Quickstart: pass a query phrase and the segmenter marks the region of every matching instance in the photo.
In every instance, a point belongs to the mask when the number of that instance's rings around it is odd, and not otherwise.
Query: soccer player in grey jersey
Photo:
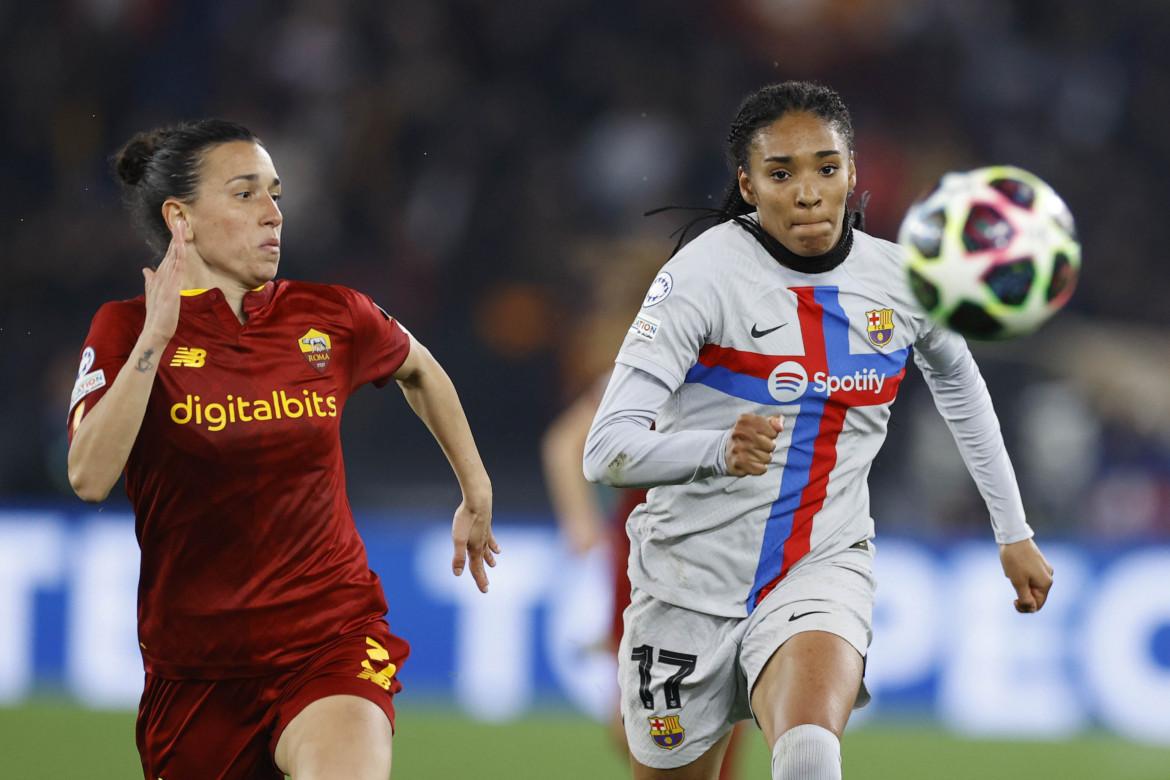
[[[629,520],[631,598],[619,658],[622,708],[635,778],[714,778],[733,723],[754,716],[772,750],[774,780],[827,780],[841,778],[840,737],[852,709],[869,701],[863,682],[864,657],[871,639],[873,528],[866,481],[911,350],[988,506],[1005,573],[1017,592],[1016,610],[1032,613],[1044,604],[1053,572],[1034,542],[986,386],[962,337],[926,321],[905,284],[896,246],[855,229],[846,202],[856,182],[851,119],[838,94],[818,84],[790,82],[765,87],[745,99],[732,125],[726,150],[735,175],[715,225],[673,256],[652,284],[624,342],[587,442],[584,466],[589,479],[616,486],[653,488]]]

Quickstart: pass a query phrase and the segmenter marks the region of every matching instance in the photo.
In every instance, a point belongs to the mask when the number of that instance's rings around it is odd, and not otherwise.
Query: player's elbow
[[[76,491],[80,498],[87,503],[92,504],[98,504],[104,501],[108,496],[109,490],[102,492],[99,491],[84,493],[80,491]]]
[[[604,483],[604,470],[599,468],[586,454],[583,460],[583,473],[586,479],[593,483]]]
[[[76,473],[71,469],[69,473],[69,481],[76,495],[82,500],[88,503],[95,504],[104,501],[108,496],[112,486],[103,486]]]
[[[612,447],[604,446],[603,442],[595,441],[591,437],[586,444],[583,460],[583,474],[591,482],[616,487],[625,487],[621,479],[623,470],[620,466],[629,460],[628,455],[622,452],[614,451]]]
[[[68,467],[68,480],[76,495],[82,500],[88,503],[99,503],[107,498],[113,486],[112,482],[102,478],[83,463],[74,461],[71,457]]]

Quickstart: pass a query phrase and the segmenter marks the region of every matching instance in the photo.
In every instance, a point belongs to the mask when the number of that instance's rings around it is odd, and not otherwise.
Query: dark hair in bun
[[[247,128],[235,122],[213,119],[183,122],[137,134],[111,157],[112,170],[123,189],[124,202],[137,228],[153,250],[163,254],[172,237],[162,214],[162,204],[171,197],[188,204],[194,201],[200,179],[202,163],[212,147],[235,141],[243,141],[261,144],[260,140]]]

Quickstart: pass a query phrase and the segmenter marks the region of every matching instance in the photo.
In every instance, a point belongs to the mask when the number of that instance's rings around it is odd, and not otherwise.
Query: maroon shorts
[[[347,694],[367,699],[381,707],[394,727],[393,695],[402,688],[395,674],[409,654],[409,644],[390,633],[385,623],[371,625],[366,632],[340,638],[323,647],[301,667],[268,676],[214,680],[175,680],[147,674],[137,722],[137,743],[146,779],[203,780],[283,780],[285,774],[277,769],[273,757],[277,741],[292,719],[312,702],[330,695]]]
[[[628,564],[630,553],[630,542],[626,530],[626,522],[631,512],[639,505],[646,501],[648,491],[641,489],[626,489],[613,515],[611,526],[611,549],[614,579],[614,596],[610,635],[612,650],[616,652],[624,630],[624,611],[631,601],[631,585],[628,574]]]

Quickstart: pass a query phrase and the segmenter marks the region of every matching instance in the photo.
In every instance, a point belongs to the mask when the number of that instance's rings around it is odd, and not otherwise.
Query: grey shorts
[[[624,615],[624,630],[618,657],[622,715],[630,752],[642,765],[663,769],[682,767],[698,759],[739,721],[751,718],[750,692],[768,660],[792,635],[813,629],[842,636],[864,657],[870,642],[875,580],[872,571],[873,545],[853,546],[827,559],[795,568],[746,618],[731,618],[696,612],[658,600],[635,587]],[[863,682],[854,708],[864,706],[870,699]]]

